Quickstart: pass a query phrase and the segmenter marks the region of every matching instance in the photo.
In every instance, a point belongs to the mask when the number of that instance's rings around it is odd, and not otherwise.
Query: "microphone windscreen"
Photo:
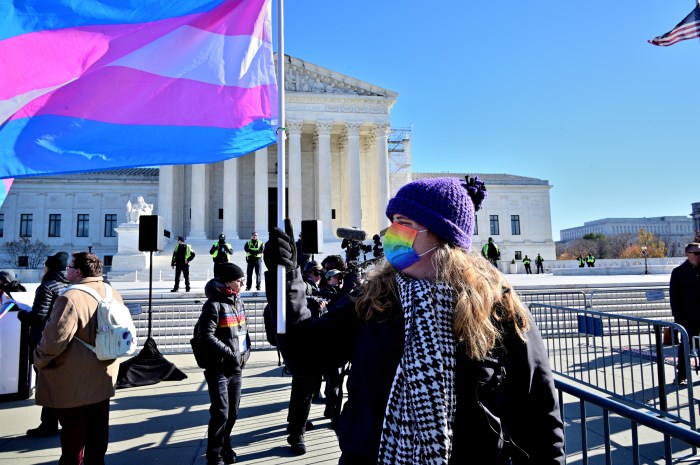
[[[350,240],[361,241],[366,241],[367,233],[363,230],[355,228],[345,228],[341,227],[337,228],[336,235],[341,238]]]

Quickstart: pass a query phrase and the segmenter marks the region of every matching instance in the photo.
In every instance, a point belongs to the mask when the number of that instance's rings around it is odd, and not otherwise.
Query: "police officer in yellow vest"
[[[253,232],[251,238],[244,246],[244,250],[246,254],[247,272],[246,291],[251,290],[253,270],[255,271],[256,277],[256,288],[259,292],[261,284],[261,273],[263,250],[264,246],[262,241],[259,240],[257,232]]]
[[[588,256],[586,258],[586,262],[589,268],[590,267],[594,267],[595,265],[596,258],[589,252]]]
[[[218,277],[217,274],[218,265],[229,262],[229,255],[233,253],[233,249],[231,245],[226,242],[226,237],[222,232],[219,236],[218,241],[213,244],[209,252],[212,257],[214,264],[214,278]]]
[[[482,252],[483,256],[487,258],[495,267],[498,267],[498,260],[500,260],[500,250],[498,246],[494,242],[493,238],[489,236],[487,244],[483,245]]]
[[[177,292],[179,287],[180,278],[181,272],[184,277],[186,292],[190,292],[189,267],[189,262],[195,258],[195,254],[190,245],[185,243],[184,237],[180,236],[178,238],[178,243],[175,247],[172,257],[171,264],[172,268],[175,269],[175,282],[174,287],[170,292]]]
[[[531,269],[531,260],[526,254],[524,258],[522,261],[524,265],[526,272],[526,274],[532,274]]]

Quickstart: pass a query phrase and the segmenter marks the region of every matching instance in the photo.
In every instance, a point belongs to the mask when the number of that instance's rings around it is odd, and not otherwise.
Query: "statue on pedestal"
[[[127,203],[127,217],[129,223],[138,223],[141,215],[151,215],[153,211],[153,204],[146,203],[143,196],[138,196],[136,202],[132,204],[130,200]]]

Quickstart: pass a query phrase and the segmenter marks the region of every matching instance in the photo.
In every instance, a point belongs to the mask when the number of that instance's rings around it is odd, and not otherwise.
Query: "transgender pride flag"
[[[276,142],[277,90],[271,40],[271,0],[3,0],[0,4],[0,178],[102,170],[111,168],[213,162],[240,156]]]

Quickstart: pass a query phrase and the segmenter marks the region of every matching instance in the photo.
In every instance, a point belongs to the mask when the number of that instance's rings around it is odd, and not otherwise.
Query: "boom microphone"
[[[357,241],[361,242],[366,240],[367,234],[364,230],[359,229],[355,228],[350,228],[338,227],[336,233],[336,235],[340,238],[344,239]]]

